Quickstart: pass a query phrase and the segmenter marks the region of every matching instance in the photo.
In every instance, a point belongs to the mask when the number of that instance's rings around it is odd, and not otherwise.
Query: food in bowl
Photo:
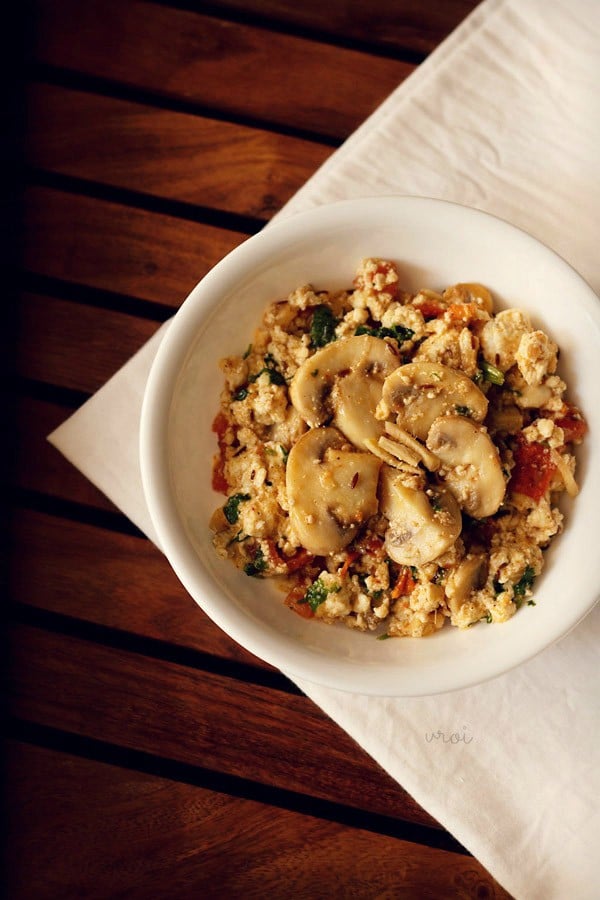
[[[574,446],[582,441],[587,427],[580,411],[566,400],[567,386],[557,373],[558,346],[519,309],[494,310],[492,294],[482,284],[460,283],[442,290],[403,291],[398,267],[389,260],[369,258],[362,261],[350,290],[330,291],[306,285],[271,303],[244,354],[221,360],[225,380],[220,409],[213,423],[219,445],[213,468],[213,487],[228,497],[211,518],[215,551],[251,576],[278,578],[284,590],[286,606],[301,616],[388,636],[425,637],[448,623],[462,629],[481,621],[499,623],[510,619],[523,604],[533,604],[533,586],[543,567],[545,550],[562,528],[563,516],[556,502],[562,493],[576,494]]]

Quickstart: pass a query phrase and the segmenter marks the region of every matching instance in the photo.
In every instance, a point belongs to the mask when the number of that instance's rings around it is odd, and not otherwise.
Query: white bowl
[[[524,232],[490,215],[443,201],[411,197],[390,197],[348,201],[314,209],[269,227],[230,253],[196,286],[177,313],[160,346],[147,386],[141,421],[141,469],[146,500],[162,548],[183,585],[211,619],[247,650],[292,676],[334,688],[373,695],[416,696],[462,688],[490,679],[533,657],[571,630],[593,606],[600,588],[600,442],[599,364],[600,352],[600,301],[580,276],[557,255]],[[211,489],[211,462],[217,446],[210,427],[218,408],[223,379],[217,363],[221,356],[244,352],[267,304],[305,283],[332,289],[349,286],[360,259],[369,256],[390,258],[399,264],[403,286],[441,288],[460,281],[478,281],[491,288],[499,307],[516,306],[528,311],[535,326],[545,329],[561,347],[560,373],[568,383],[568,397],[583,409],[590,430],[578,454],[580,495],[565,504],[566,526],[546,555],[546,566],[535,587],[536,606],[524,606],[508,623],[495,625],[480,624],[463,631],[448,626],[427,639],[376,640],[372,634],[302,619],[283,605],[281,593],[268,581],[249,577],[215,556],[208,524],[212,512],[224,500]]]

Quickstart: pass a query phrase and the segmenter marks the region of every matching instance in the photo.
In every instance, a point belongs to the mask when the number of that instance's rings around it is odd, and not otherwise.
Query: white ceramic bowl
[[[141,468],[146,499],[161,545],[179,579],[209,617],[243,647],[292,676],[334,688],[374,695],[411,696],[443,692],[483,682],[531,658],[571,630],[593,606],[600,588],[600,443],[600,404],[598,400],[600,345],[600,302],[586,283],[558,256],[524,232],[492,216],[447,202],[413,197],[390,197],[343,202],[315,209],[269,227],[230,253],[195,287],[174,318],[161,345],[147,384],[141,423]],[[545,569],[535,586],[536,607],[523,607],[508,623],[497,625],[480,624],[464,631],[448,626],[429,638],[377,641],[372,634],[301,619],[282,604],[282,594],[268,581],[249,577],[217,558],[211,544],[210,515],[224,499],[211,490],[211,465],[216,446],[211,429],[223,380],[217,364],[220,357],[245,351],[266,304],[305,283],[333,289],[349,286],[360,259],[369,256],[389,258],[398,263],[402,282],[408,289],[443,287],[461,281],[478,281],[490,287],[499,307],[520,306],[561,345],[560,373],[568,382],[569,398],[583,409],[590,429],[578,456],[579,497],[565,503],[566,527],[547,552]]]

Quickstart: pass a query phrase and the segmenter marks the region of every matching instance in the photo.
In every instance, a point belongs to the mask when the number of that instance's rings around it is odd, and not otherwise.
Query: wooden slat
[[[304,140],[192,115],[168,111],[88,93],[35,83],[28,93],[28,111],[30,122],[27,145],[27,159],[30,164],[50,171],[165,198],[255,217],[270,218],[297,191],[332,152],[331,148]]]
[[[193,12],[165,8],[151,3],[104,0],[82,3],[77,0],[36,0],[37,41],[33,52],[38,61],[159,93],[165,97],[189,101],[228,116],[250,118],[342,139],[349,135],[413,69],[414,65],[230,22]]]
[[[292,4],[287,0],[213,0],[211,6],[228,14],[232,9],[244,15],[251,14],[266,20],[279,22],[329,36],[332,41],[353,40],[363,44],[396,50],[400,55],[406,51],[418,54],[429,54],[465,17],[481,0],[410,0],[378,0],[375,4],[357,0],[307,0]]]
[[[341,730],[307,698],[237,681],[172,663],[25,626],[11,628],[11,671],[9,681],[10,712],[25,720],[197,766],[367,810],[432,825],[433,820]]]
[[[17,373],[25,377],[80,391],[93,393],[138,351],[160,326],[156,322],[115,311],[98,309],[81,304],[35,294],[24,293],[19,306],[19,315],[16,360]]]
[[[15,463],[14,484],[22,490],[39,492],[51,498],[59,498],[106,512],[118,512],[115,506],[50,444],[45,438],[71,414],[72,410],[60,404],[24,397],[20,397],[17,405],[16,414]]]
[[[151,638],[174,646],[198,651],[226,660],[244,663],[270,672],[274,669],[243,649],[226,635],[205,615],[182,587],[162,553],[148,540],[29,510],[15,510],[9,586],[10,599],[34,608],[61,614],[82,622],[105,626],[140,637]]]
[[[178,307],[203,275],[233,248],[246,239],[247,235],[174,217],[132,208],[127,206],[44,188],[29,188],[24,197],[24,233],[23,265],[30,272]]]
[[[9,790],[6,886],[12,900],[83,897],[99,900],[109,897],[156,898],[311,897],[372,897],[437,898],[507,900],[508,896],[474,859],[273,807],[253,800],[233,798],[201,788],[10,740],[7,745],[5,768]]]

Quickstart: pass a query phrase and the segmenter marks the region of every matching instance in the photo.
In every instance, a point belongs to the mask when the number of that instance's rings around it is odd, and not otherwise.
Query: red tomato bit
[[[528,443],[520,439],[513,453],[515,465],[512,471],[509,487],[511,491],[525,495],[538,502],[544,495],[548,489],[557,467],[552,460],[550,449],[542,444],[536,442]]]

